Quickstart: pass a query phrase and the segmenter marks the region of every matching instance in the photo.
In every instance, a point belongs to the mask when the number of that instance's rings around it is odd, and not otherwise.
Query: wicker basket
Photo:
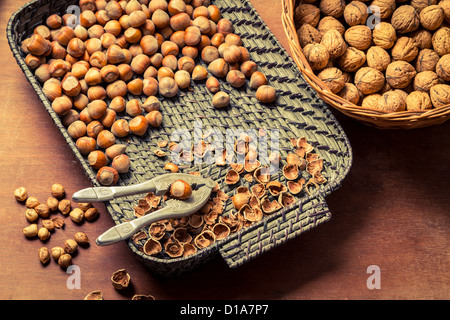
[[[314,73],[303,53],[299,42],[294,20],[295,0],[282,0],[282,22],[291,50],[291,55],[308,83],[318,92],[319,96],[331,106],[344,114],[361,122],[367,125],[376,127],[382,129],[413,129],[441,124],[450,118],[450,105],[434,109],[419,111],[406,111],[391,113],[383,111],[360,107],[346,100],[331,92],[323,81],[318,78]]]
[[[192,83],[190,90],[183,90],[174,98],[160,98],[164,121],[161,128],[149,130],[144,137],[132,136],[118,139],[118,143],[128,144],[127,153],[131,159],[130,172],[121,175],[118,185],[129,185],[145,181],[165,172],[164,165],[169,159],[159,159],[152,151],[160,140],[170,140],[171,133],[178,127],[194,131],[196,121],[200,121],[205,131],[214,127],[224,133],[229,129],[278,129],[282,157],[291,149],[290,137],[306,136],[324,162],[324,172],[327,182],[310,195],[302,193],[295,204],[263,219],[259,222],[241,230],[188,257],[174,258],[148,256],[142,252],[142,243],[127,242],[131,250],[155,273],[166,276],[180,274],[195,267],[220,253],[230,267],[236,267],[289,240],[329,220],[331,216],[324,198],[338,188],[352,166],[352,153],[350,144],[344,132],[326,105],[303,79],[296,66],[247,0],[223,0],[213,2],[221,8],[222,15],[232,21],[236,33],[240,35],[250,55],[278,92],[277,102],[263,106],[256,100],[254,91],[246,86],[238,90],[221,80],[221,89],[230,93],[232,108],[218,110],[210,107],[212,97],[204,82]],[[79,152],[60,119],[51,108],[51,104],[42,93],[42,86],[25,63],[19,44],[52,13],[63,14],[69,5],[77,4],[78,0],[34,0],[16,11],[9,20],[7,31],[8,40],[15,58],[32,86],[94,186],[98,186],[95,173],[86,160]],[[116,224],[134,218],[134,209],[140,196],[129,196],[105,203],[107,209]],[[220,184],[222,190],[232,196],[236,187],[229,187],[222,183],[227,171],[214,165],[192,163],[181,168],[182,172],[200,171],[203,176],[209,176]],[[284,182],[282,173],[271,177]],[[125,114],[118,114],[118,118],[131,119]],[[232,204],[230,200],[225,211],[231,210]],[[241,186],[247,183],[241,179]],[[125,99],[136,98],[130,96]]]

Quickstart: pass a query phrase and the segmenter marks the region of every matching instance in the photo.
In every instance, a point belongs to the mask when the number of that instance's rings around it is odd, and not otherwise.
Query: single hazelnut
[[[265,75],[259,71],[255,71],[251,76],[250,78],[249,85],[252,89],[257,89],[261,86],[263,85],[267,85],[268,83],[267,79]]]
[[[185,200],[189,199],[192,194],[192,189],[190,185],[186,182],[180,179],[175,181],[171,184],[169,192],[170,192],[171,197],[172,197],[179,200]]]
[[[111,167],[105,166],[101,168],[100,168],[98,172],[97,173],[97,181],[101,184],[107,186],[114,185],[118,182],[119,176],[117,170]]]
[[[237,70],[230,70],[227,74],[226,79],[227,83],[236,88],[242,87],[246,82],[246,78],[244,74],[241,71]]]
[[[114,169],[119,173],[125,173],[129,171],[130,165],[130,160],[128,156],[124,154],[123,154],[116,156],[113,160],[111,164]]]
[[[146,114],[145,117],[147,120],[149,125],[153,127],[158,127],[162,124],[163,118],[161,112],[157,110],[155,110]]]
[[[89,244],[89,239],[87,235],[83,232],[79,231],[81,232],[77,232],[74,236],[74,240],[79,244],[77,245],[84,246],[88,246]]]
[[[270,103],[276,100],[277,95],[276,92],[275,88],[269,85],[263,85],[258,88],[256,92],[256,96],[257,100],[263,103]]]
[[[50,219],[45,219],[43,220],[42,221],[42,226],[51,232],[54,231],[55,227],[55,226],[54,222]]]
[[[202,65],[199,65],[195,66],[192,72],[192,79],[195,81],[203,80],[207,78],[208,77],[208,73],[205,67],[201,66]]]
[[[220,86],[219,82],[216,77],[211,76],[210,78],[209,76],[206,82],[206,86],[208,90],[212,93],[216,93],[220,90]]]
[[[85,219],[88,221],[94,221],[99,216],[99,212],[97,208],[93,207],[88,209],[84,212]]]
[[[72,256],[70,254],[66,253],[60,256],[58,260],[58,264],[61,268],[66,269],[72,264]]]
[[[39,249],[38,254],[40,262],[44,265],[46,265],[50,260],[50,253],[48,249],[49,248],[43,247]]]
[[[15,195],[16,200],[21,202],[26,200],[28,196],[26,188],[22,187],[18,187],[20,188],[16,188],[14,192],[14,197]]]
[[[170,77],[165,77],[160,80],[159,85],[159,92],[162,96],[167,97],[173,97],[177,95],[178,91],[178,86],[174,79]]]
[[[228,93],[221,91],[219,91],[214,95],[212,99],[212,103],[215,108],[223,108],[229,105],[230,101],[230,97]]]

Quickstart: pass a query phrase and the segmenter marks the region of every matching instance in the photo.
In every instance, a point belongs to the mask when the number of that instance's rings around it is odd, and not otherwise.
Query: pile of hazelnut
[[[304,0],[296,7],[294,16],[300,45],[304,54],[312,69],[332,92],[354,104],[367,108],[391,112],[424,110],[441,107],[450,104],[450,42],[450,0],[413,0],[409,1],[379,0],[365,1],[324,0],[320,1]]]
[[[130,160],[126,153],[126,145],[117,143],[118,139],[131,135],[142,136],[151,128],[160,127],[164,118],[160,111],[160,99],[176,97],[181,89],[191,90],[192,80],[198,85],[205,85],[212,94],[212,105],[217,108],[223,108],[230,105],[230,94],[221,90],[218,78],[222,78],[234,88],[242,87],[248,82],[249,87],[256,90],[256,98],[262,103],[272,103],[276,98],[276,90],[268,84],[267,79],[250,57],[240,38],[234,31],[231,21],[223,17],[218,7],[207,0],[79,0],[80,13],[77,26],[72,26],[74,14],[51,14],[44,24],[36,27],[31,36],[22,42],[21,47],[27,64],[42,85],[42,91],[51,103],[55,113],[60,116],[64,125],[80,152],[97,172],[97,180],[103,185],[115,185],[121,173],[129,172]]]
[[[99,211],[89,203],[79,203],[77,207],[72,207],[70,200],[64,198],[66,194],[64,187],[60,183],[55,183],[50,187],[51,194],[45,202],[39,201],[37,197],[28,195],[27,189],[23,187],[15,188],[14,195],[16,200],[26,206],[25,217],[30,224],[21,230],[26,238],[38,238],[45,244],[50,238],[52,233],[57,229],[62,229],[66,221],[59,216],[54,216],[54,214],[60,212],[64,217],[68,215],[74,223],[79,224],[85,220],[89,221],[93,221],[97,219],[99,215]],[[64,270],[72,264],[72,256],[77,251],[79,246],[85,247],[89,246],[89,237],[83,232],[79,230],[73,237],[66,240],[62,246],[57,246],[50,249],[44,246],[39,249],[38,254],[39,259],[43,265],[47,265],[50,261],[51,256]],[[38,226],[39,219],[41,219],[41,227]]]

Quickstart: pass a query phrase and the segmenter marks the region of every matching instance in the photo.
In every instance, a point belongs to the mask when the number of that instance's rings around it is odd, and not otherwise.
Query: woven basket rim
[[[330,106],[348,116],[367,124],[380,128],[392,129],[399,128],[416,128],[434,125],[443,123],[450,118],[450,104],[446,105],[442,107],[425,110],[409,110],[397,112],[391,112],[362,107],[354,104],[331,92],[325,83],[315,75],[301,49],[296,30],[294,20],[294,6],[295,0],[281,0],[282,10],[281,18],[283,26],[291,51],[291,55],[307,81]]]

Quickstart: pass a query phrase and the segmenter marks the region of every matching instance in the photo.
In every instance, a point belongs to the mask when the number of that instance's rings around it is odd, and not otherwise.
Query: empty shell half
[[[212,231],[217,241],[225,238],[230,234],[230,227],[224,223],[217,223],[212,227]]]
[[[295,195],[301,192],[303,188],[304,182],[306,181],[302,178],[297,181],[288,181],[287,184],[287,188],[290,193]]]
[[[176,228],[173,233],[173,237],[179,242],[182,244],[191,242],[192,238],[192,237],[188,232],[186,228]]]
[[[232,169],[228,171],[225,177],[225,183],[229,185],[232,185],[238,183],[240,179],[239,173]]]
[[[159,240],[164,237],[164,236],[166,232],[166,224],[165,224],[158,221],[153,223],[152,223],[149,228],[149,233],[150,237],[156,240]]]
[[[130,276],[125,269],[122,269],[115,271],[111,277],[111,280],[113,287],[119,290],[124,289],[128,287],[131,279]]]
[[[251,191],[256,197],[261,198],[266,194],[266,192],[265,185],[261,183],[257,184],[256,184],[251,187]]]
[[[269,190],[270,194],[274,196],[278,196],[279,194],[287,191],[287,187],[278,181],[270,181],[266,186],[267,190]]]
[[[170,240],[166,242],[165,247],[165,251],[169,256],[173,258],[182,256],[184,251],[184,249],[183,245],[176,240]]]
[[[265,196],[261,201],[261,208],[264,214],[271,214],[281,209],[282,207],[280,203],[276,200],[269,201],[271,200],[266,197]]]
[[[183,257],[189,256],[195,254],[197,251],[197,249],[193,244],[189,243],[184,243],[183,246]]]
[[[143,247],[143,252],[148,255],[155,255],[161,252],[162,251],[162,247],[161,243],[157,240],[150,238],[145,242],[145,243]]]
[[[215,242],[215,236],[213,232],[209,230],[203,230],[194,240],[194,242],[197,247],[197,248],[202,249],[207,247],[211,245]]]
[[[292,194],[285,192],[286,193],[281,193],[279,196],[278,202],[284,207],[288,207],[295,203],[295,198]]]
[[[256,181],[263,184],[267,184],[270,180],[270,168],[266,166],[262,166],[264,167],[258,167],[254,172],[254,177]]]
[[[286,164],[283,168],[283,173],[284,177],[288,180],[294,180],[298,178],[299,174],[299,170],[298,165],[294,164]]]

